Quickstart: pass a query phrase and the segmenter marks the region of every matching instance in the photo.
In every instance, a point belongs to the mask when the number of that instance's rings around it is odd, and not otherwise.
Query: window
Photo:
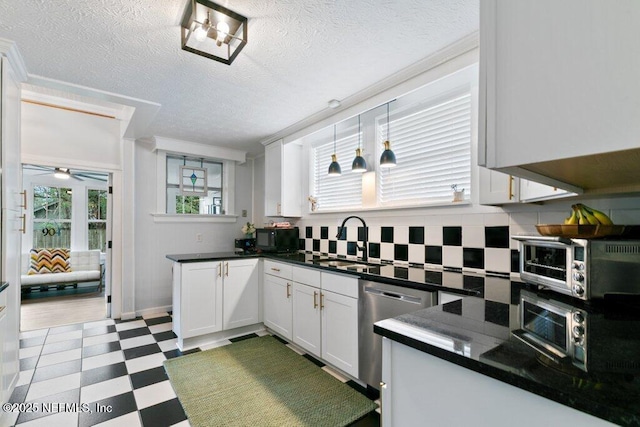
[[[106,237],[107,215],[107,190],[89,189],[88,192],[88,202],[87,206],[88,216],[88,250],[98,249],[102,252],[106,252]]]
[[[33,186],[33,248],[53,248],[53,247],[70,249],[71,245],[72,194],[71,189],[45,186]]]
[[[331,211],[441,205],[453,203],[454,188],[463,193],[463,200],[471,200],[472,146],[472,118],[477,112],[476,90],[478,75],[478,64],[471,64],[401,96],[390,102],[390,116],[385,103],[360,113],[361,127],[361,145],[369,170],[363,174],[351,173],[351,166],[358,143],[358,115],[336,125],[344,131],[338,134],[337,149],[338,160],[342,168],[342,176],[328,177],[327,172],[333,150],[333,125],[313,134],[304,137],[301,142],[310,146],[309,153],[311,167],[309,193],[317,199],[317,211]],[[387,138],[390,142],[397,159],[396,167],[384,169],[379,167],[379,159]]]
[[[362,174],[351,172],[351,163],[355,155],[355,149],[358,145],[357,127],[336,140],[336,153],[342,172],[342,176],[329,176],[327,173],[334,149],[333,135],[328,139],[319,143],[313,150],[314,176],[314,196],[317,200],[317,210],[321,211],[341,209],[356,208],[362,206]]]
[[[189,214],[210,215],[225,214],[225,208],[222,203],[223,173],[223,164],[219,162],[182,156],[174,156],[166,155],[166,214]],[[192,173],[195,177],[193,185],[198,187],[196,192],[193,187],[181,192],[181,184],[188,180]],[[201,175],[201,170],[206,171],[206,176]],[[203,193],[207,195],[191,195],[195,193]],[[183,178],[184,173],[188,175]]]
[[[465,197],[469,197],[470,192],[471,150],[471,95],[468,91],[441,98],[433,102],[396,114],[389,122],[391,146],[398,160],[396,168],[382,169],[379,174],[378,198],[380,205],[417,204],[428,202],[447,202],[452,200],[452,185],[456,185],[459,190],[466,189]],[[386,117],[378,119],[377,134],[380,148],[386,137],[387,131]]]

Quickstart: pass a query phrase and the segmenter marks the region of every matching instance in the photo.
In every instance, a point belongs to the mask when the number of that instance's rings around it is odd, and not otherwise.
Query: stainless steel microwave
[[[640,294],[640,240],[608,239],[569,239],[560,237],[538,236],[511,236],[518,241],[520,253],[519,266],[520,277],[525,282],[543,286],[557,292],[584,300],[603,298],[607,294]]]
[[[264,252],[296,252],[299,248],[299,230],[296,226],[292,228],[262,228],[256,230],[255,247],[258,250]]]

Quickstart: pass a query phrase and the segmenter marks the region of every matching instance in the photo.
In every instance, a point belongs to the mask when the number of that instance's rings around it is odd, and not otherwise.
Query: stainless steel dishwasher
[[[433,306],[437,303],[437,293],[375,282],[359,280],[359,305],[358,309],[359,323],[359,378],[371,386],[379,390],[381,378],[382,362],[382,337],[373,332],[373,324],[378,321]]]

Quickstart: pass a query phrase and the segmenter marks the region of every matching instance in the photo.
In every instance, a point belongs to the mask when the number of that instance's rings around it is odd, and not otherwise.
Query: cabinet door
[[[519,185],[520,179],[508,174],[481,167],[479,169],[479,203],[485,205],[500,205],[504,204],[515,203],[519,201]]]
[[[522,202],[531,202],[554,199],[572,196],[577,194],[557,187],[550,186],[527,180],[521,180],[520,189],[520,198]]]
[[[286,217],[300,217],[302,213],[302,146],[292,143],[282,146],[281,197],[281,202],[280,215]]]
[[[265,149],[265,216],[300,217],[302,213],[302,147],[293,143],[285,144],[282,140],[269,144]]]
[[[222,262],[196,262],[182,264],[181,302],[182,338],[186,338],[221,331],[222,329]]]
[[[616,163],[591,162],[588,155],[638,148],[637,137],[640,133],[640,105],[632,94],[640,93],[640,55],[628,55],[640,35],[640,2],[634,0],[600,1],[564,0],[510,1],[484,0],[480,3],[480,123],[479,148],[487,150],[478,156],[482,165],[486,153],[486,165],[491,168],[503,168],[523,166],[525,170],[546,174],[576,185],[591,183],[583,173],[589,174],[589,168],[582,168],[575,161],[549,164],[544,162],[562,159],[583,158],[585,164],[606,168],[616,175]],[[626,155],[627,159],[637,158],[636,151]]]
[[[281,189],[282,183],[281,179],[282,161],[282,141],[277,141],[265,147],[265,216],[281,216]]]
[[[322,316],[322,358],[328,362],[354,377],[358,377],[358,308],[357,299],[322,290],[321,300]]]
[[[269,328],[283,337],[290,340],[292,339],[292,285],[290,281],[280,278],[265,274],[263,285],[263,310],[264,324]]]
[[[223,266],[224,270],[223,274],[224,278],[223,287],[223,328],[225,330],[259,323],[259,292],[258,259],[224,261]]]
[[[321,357],[321,331],[320,300],[320,289],[310,286],[294,282],[293,285],[293,342],[317,357]]]

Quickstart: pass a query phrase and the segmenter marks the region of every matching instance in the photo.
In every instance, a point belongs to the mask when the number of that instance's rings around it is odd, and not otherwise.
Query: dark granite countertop
[[[321,265],[330,258],[302,252],[280,254],[276,253],[246,253],[223,252],[169,255],[165,257],[175,262],[187,263],[192,262],[214,261],[252,257],[258,257],[296,264],[301,266],[317,268],[327,271],[354,275],[367,280],[430,291],[445,291],[463,295],[483,296],[486,276],[455,271],[445,271],[418,267],[383,264],[364,263],[360,261],[337,258],[346,261],[353,261],[353,265],[337,266]]]
[[[640,426],[640,311],[634,300],[631,304],[627,298],[625,306],[619,302],[603,301],[585,303],[565,297],[529,288],[522,284],[513,282],[502,289],[509,289],[510,295],[495,293],[487,287],[484,298],[466,296],[458,300],[378,322],[374,326],[375,332],[393,340],[544,397],[619,425]],[[521,328],[520,322],[521,298],[524,294],[542,301],[554,303],[558,301],[586,313],[586,367],[581,368],[566,360],[555,362],[513,336],[511,332]]]
[[[7,287],[8,289],[9,284],[8,282],[0,282],[0,292],[3,292]]]

